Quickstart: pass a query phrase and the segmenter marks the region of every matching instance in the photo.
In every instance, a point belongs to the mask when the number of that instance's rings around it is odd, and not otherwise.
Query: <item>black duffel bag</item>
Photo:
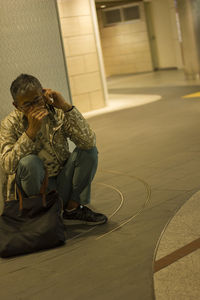
[[[6,257],[14,256],[22,254],[31,253],[40,250],[52,248],[64,244],[66,238],[65,237],[64,227],[61,215],[62,213],[62,201],[57,192],[56,191],[52,191],[46,195],[47,180],[47,174],[41,188],[40,194],[32,197],[23,197],[19,187],[17,187],[19,200],[6,201],[5,203],[3,212],[0,218],[0,256],[5,258]]]

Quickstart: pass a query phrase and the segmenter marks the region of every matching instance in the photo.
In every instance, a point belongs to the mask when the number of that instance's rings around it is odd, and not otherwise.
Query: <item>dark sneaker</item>
[[[97,225],[106,223],[108,219],[107,218],[106,216],[100,213],[93,212],[91,209],[86,206],[80,205],[78,208],[70,212],[69,212],[66,210],[64,210],[63,214],[63,218],[64,224],[73,225],[78,224]]]

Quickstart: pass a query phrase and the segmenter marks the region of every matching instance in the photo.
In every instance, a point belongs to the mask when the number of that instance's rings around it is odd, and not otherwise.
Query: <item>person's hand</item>
[[[33,141],[35,138],[37,133],[40,129],[42,124],[43,119],[48,115],[48,112],[46,108],[43,107],[45,106],[37,106],[35,107],[31,107],[27,113],[26,115],[28,120],[28,130],[27,128],[26,133]]]
[[[43,93],[46,103],[55,107],[59,109],[61,109],[65,111],[70,110],[72,108],[71,104],[67,103],[64,98],[59,92],[49,89],[42,89]]]

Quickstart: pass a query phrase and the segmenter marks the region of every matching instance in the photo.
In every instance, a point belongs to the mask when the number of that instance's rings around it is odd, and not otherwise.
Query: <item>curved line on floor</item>
[[[119,195],[121,199],[120,198],[120,203],[117,209],[108,217],[109,219],[113,217],[120,209],[122,206],[124,202],[124,197],[120,190],[119,190],[116,188],[114,186],[103,183],[95,183],[97,184],[106,186],[116,191]],[[95,229],[98,225],[97,225],[95,226],[94,226],[88,230],[79,234],[76,235],[72,238],[67,239],[67,241],[73,241],[79,237],[83,236]],[[43,258],[41,257],[46,256],[46,251],[40,253],[38,254],[37,252],[37,257]],[[19,258],[17,257],[13,257],[15,258],[11,258],[6,262],[10,262],[12,260],[16,260]],[[66,254],[66,248],[63,254],[62,255],[60,252],[59,257]],[[51,259],[49,258],[49,257],[47,259],[41,260],[43,261]],[[33,252],[32,254],[34,254]],[[56,255],[55,257],[57,257]],[[52,259],[52,256],[51,258]]]
[[[101,170],[101,172],[103,172],[121,175],[130,177],[138,180],[144,184],[147,190],[147,198],[141,210],[133,216],[126,221],[122,223],[118,226],[112,230],[107,232],[106,234],[101,235],[97,238],[94,240],[97,240],[113,232],[119,228],[127,224],[128,223],[135,217],[140,213],[142,212],[142,211],[150,200],[151,190],[150,186],[142,179],[136,176],[124,174],[124,173],[112,170]],[[112,188],[117,191],[120,195],[121,199],[120,205],[119,206],[112,215],[109,216],[109,219],[110,218],[119,211],[119,210],[122,206],[124,202],[124,197],[122,193],[116,188],[112,186],[110,186]],[[93,230],[99,225],[96,225],[87,231],[83,233],[79,234],[74,237],[70,239],[66,239],[69,241],[75,240],[77,237],[82,236]],[[36,252],[37,253],[30,253],[33,254],[37,254],[37,258],[40,257],[40,259],[44,256],[46,256],[46,251],[40,253]],[[8,263],[11,261],[16,260],[19,258],[17,257],[13,257],[15,258],[10,258],[9,261],[4,262],[4,263]],[[65,251],[61,254],[60,252],[59,257],[66,254],[66,248]],[[41,260],[43,261],[47,260],[52,259],[52,255],[49,259],[49,257],[45,259]],[[99,184],[106,185],[108,186],[109,185],[103,183],[99,183]],[[57,255],[54,255],[54,258],[57,258]]]
[[[147,182],[146,182],[142,179],[136,176],[130,175],[125,174],[121,172],[112,170],[104,170],[104,172],[115,174],[128,176],[128,177],[137,179],[137,180],[141,182],[145,185],[147,192],[147,197],[145,202],[141,209],[135,214],[129,218],[129,219],[122,223],[118,226],[104,234],[99,236],[94,240],[98,240],[101,239],[101,238],[106,236],[120,228],[127,224],[135,218],[140,214],[141,214],[144,209],[149,202],[150,202],[151,194],[151,188],[148,184]]]
[[[122,206],[124,202],[124,197],[120,190],[119,190],[116,188],[114,186],[103,183],[99,182],[101,183],[95,183],[97,184],[106,186],[114,190],[120,195],[121,199],[121,201],[117,209],[109,216],[108,215],[108,219],[110,219],[119,211]],[[72,238],[67,240],[69,241],[69,240],[71,241],[90,232],[95,229],[98,225],[94,226],[86,231],[79,234],[78,234]]]
[[[97,183],[97,184],[102,185],[109,187],[110,187],[115,190],[119,193],[121,198],[121,202],[119,206],[108,218],[109,219],[111,219],[120,209],[124,203],[124,197],[121,191],[113,186],[103,183],[99,182],[101,183]]]

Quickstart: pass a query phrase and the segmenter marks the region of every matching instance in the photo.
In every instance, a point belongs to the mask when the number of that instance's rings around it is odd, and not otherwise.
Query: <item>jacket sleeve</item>
[[[68,112],[64,112],[64,128],[67,135],[74,144],[78,147],[82,149],[89,149],[95,146],[96,144],[96,136],[93,130],[92,130],[87,122],[82,115],[75,106],[73,109]]]
[[[16,171],[20,159],[29,154],[33,153],[35,149],[35,145],[33,141],[29,138],[25,132],[18,138],[14,128],[14,124],[7,120],[8,121],[3,121],[1,122],[0,133],[0,150],[1,160],[2,166],[6,173],[9,174],[14,174]]]

